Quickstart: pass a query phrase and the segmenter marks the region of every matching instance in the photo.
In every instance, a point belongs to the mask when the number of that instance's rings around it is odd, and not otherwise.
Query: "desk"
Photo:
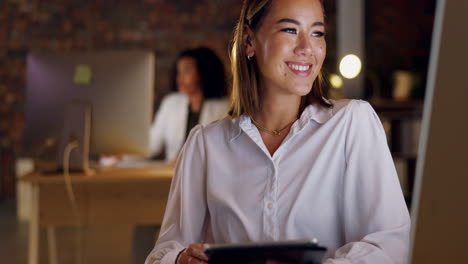
[[[127,168],[123,169],[111,168],[102,169],[92,176],[81,174],[70,174],[74,193],[76,198],[80,222],[84,225],[117,224],[144,225],[161,225],[173,173],[173,168],[169,166],[160,166],[153,168]],[[54,226],[75,226],[77,222],[69,199],[66,192],[65,183],[62,174],[45,174],[34,172],[19,178],[24,182],[30,183],[32,188],[31,215],[29,230],[29,249],[28,264],[39,264],[39,235],[40,227],[46,227],[49,246],[49,263],[57,264],[57,259]]]

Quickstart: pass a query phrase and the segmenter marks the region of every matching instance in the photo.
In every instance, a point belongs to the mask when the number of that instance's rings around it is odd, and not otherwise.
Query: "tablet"
[[[319,245],[317,239],[311,239],[309,240],[298,240],[278,241],[256,242],[237,243],[227,244],[204,244],[205,253],[209,256],[209,264],[263,264],[267,259],[275,260],[281,263],[296,264],[320,264],[326,251],[326,248]]]

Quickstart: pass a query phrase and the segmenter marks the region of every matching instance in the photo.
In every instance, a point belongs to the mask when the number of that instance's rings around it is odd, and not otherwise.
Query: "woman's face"
[[[254,56],[259,69],[262,86],[267,92],[279,93],[291,95],[303,96],[309,93],[313,83],[320,71],[326,54],[326,46],[323,8],[318,0],[294,0],[282,1],[274,0],[270,10],[255,33],[250,32],[251,39],[246,37],[247,55]]]
[[[195,94],[200,92],[200,80],[195,59],[188,57],[183,57],[178,60],[177,65],[177,73],[176,77],[177,87],[180,92],[189,95]]]

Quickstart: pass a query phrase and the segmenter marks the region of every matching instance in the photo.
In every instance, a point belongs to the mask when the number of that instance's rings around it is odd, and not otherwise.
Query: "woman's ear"
[[[255,54],[255,44],[253,36],[255,36],[254,35],[251,29],[246,25],[244,26],[243,43],[245,48],[245,52],[246,56],[251,57],[253,57]]]

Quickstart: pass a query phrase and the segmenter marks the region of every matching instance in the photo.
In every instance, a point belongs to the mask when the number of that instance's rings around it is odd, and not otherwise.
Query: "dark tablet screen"
[[[319,245],[315,239],[312,240],[279,241],[263,242],[255,242],[228,244],[205,244],[205,252],[210,257],[209,264],[237,264],[241,263],[250,264],[259,264],[264,263],[270,259],[283,263],[306,264],[320,264],[326,251],[326,248]]]

